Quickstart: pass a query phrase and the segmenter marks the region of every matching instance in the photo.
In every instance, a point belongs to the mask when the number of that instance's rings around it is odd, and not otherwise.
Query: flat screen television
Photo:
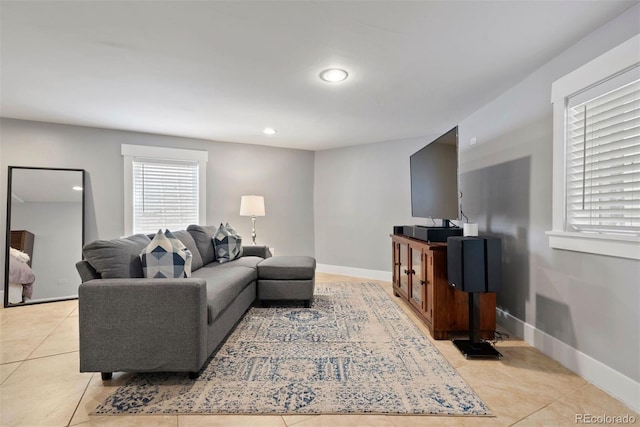
[[[456,126],[415,153],[410,158],[411,192],[411,208],[413,217],[439,219],[443,220],[443,226],[449,226],[449,220],[456,220],[460,218],[458,178],[458,127]]]

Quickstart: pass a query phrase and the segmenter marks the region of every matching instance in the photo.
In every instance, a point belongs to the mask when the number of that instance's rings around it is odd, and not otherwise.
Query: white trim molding
[[[640,47],[640,33],[575,70],[558,79],[552,83],[551,100],[552,103],[561,102],[566,98],[592,86],[597,83],[636,65],[639,61],[638,50]]]
[[[547,232],[549,239],[549,246],[555,249],[568,250],[635,259],[640,259],[640,238],[636,236],[623,236],[603,234],[593,234],[573,232],[565,230],[566,216],[565,142],[566,130],[566,112],[567,98],[576,94],[637,65],[640,61],[638,54],[640,50],[640,33],[579,68],[552,83],[551,100],[553,104],[553,153],[552,230]]]
[[[610,256],[640,260],[640,237],[632,236],[593,234],[558,231],[547,231],[546,234],[549,239],[549,246],[553,248],[580,252],[593,253]]]
[[[392,277],[392,273],[387,271],[374,270],[357,268],[343,266],[322,264],[317,264],[316,269],[317,272],[350,276],[373,280],[387,281],[391,283]]]
[[[498,308],[496,312],[500,324],[510,331],[514,331],[523,338],[525,342],[539,350],[543,353],[619,400],[635,411],[640,413],[640,383],[634,380],[548,334]]]

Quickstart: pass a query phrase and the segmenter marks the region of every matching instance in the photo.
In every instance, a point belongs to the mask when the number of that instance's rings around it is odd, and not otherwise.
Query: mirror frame
[[[11,229],[12,187],[13,169],[28,170],[47,170],[56,171],[81,172],[83,189],[82,193],[81,212],[82,217],[81,232],[81,243],[83,247],[85,243],[85,212],[86,190],[86,173],[85,169],[62,168],[38,167],[18,166],[8,166],[7,191],[6,233],[5,252],[5,268],[4,285],[4,299],[3,303],[4,308],[21,307],[44,303],[78,299],[77,295],[73,297],[62,297],[58,299],[53,298],[39,301],[38,300],[21,304],[9,304],[9,250],[11,242]]]

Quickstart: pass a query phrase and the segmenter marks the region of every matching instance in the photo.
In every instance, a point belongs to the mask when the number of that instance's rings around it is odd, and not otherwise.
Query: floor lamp
[[[255,195],[247,195],[241,197],[240,216],[250,216],[252,221],[252,244],[256,246],[256,240],[255,221],[257,216],[265,216],[264,197]]]

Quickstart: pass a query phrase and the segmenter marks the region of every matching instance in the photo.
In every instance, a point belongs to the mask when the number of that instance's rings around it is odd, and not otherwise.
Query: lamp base
[[[256,236],[255,225],[256,217],[254,216],[251,217],[252,221],[252,235],[251,233],[252,240],[252,245],[256,245]]]

